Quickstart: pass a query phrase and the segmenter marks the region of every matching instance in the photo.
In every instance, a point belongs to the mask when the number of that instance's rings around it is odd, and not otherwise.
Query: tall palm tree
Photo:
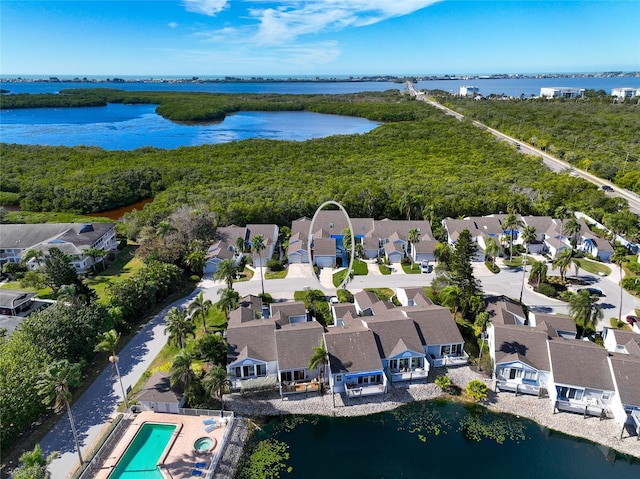
[[[96,262],[98,258],[102,260],[103,269],[104,271],[104,259],[108,252],[100,248],[91,247],[85,250],[84,254],[92,259],[92,263],[91,267],[94,273],[96,272],[96,267],[95,269]]]
[[[523,224],[518,218],[516,214],[511,212],[507,214],[503,223],[502,222],[502,226],[505,231],[509,230],[509,234],[510,242],[509,240],[510,248],[510,261],[512,261],[513,252],[514,232],[515,229]]]
[[[82,466],[83,462],[79,441],[71,409],[70,402],[72,397],[70,389],[76,386],[80,383],[81,375],[81,365],[78,363],[70,363],[68,360],[64,359],[55,362],[48,367],[49,368],[39,374],[37,383],[38,395],[42,396],[44,405],[52,406],[54,411],[58,413],[66,408],[72,431],[80,463]]]
[[[569,218],[573,216],[573,214],[571,210],[565,206],[559,206],[555,209],[554,214],[555,218],[560,220],[560,232],[563,233],[564,229],[564,221]]]
[[[409,230],[407,240],[410,246],[412,252],[414,245],[418,243],[420,240],[420,232],[417,228],[413,228]],[[412,264],[414,262],[413,260],[413,256],[411,256],[412,260]]]
[[[537,285],[536,284],[537,289],[544,280],[545,282],[548,269],[546,262],[542,261],[535,261],[531,263],[531,269],[529,277],[529,281],[536,281]]]
[[[525,246],[525,250],[528,255],[529,253],[529,247],[530,243],[536,240],[537,236],[535,226],[529,225],[524,227],[522,234],[522,239]]]
[[[565,224],[563,229],[563,233],[570,237],[571,244],[572,248],[576,248],[577,244],[577,238],[582,229],[580,222],[573,216],[567,220]]]
[[[231,289],[222,289],[217,292],[220,297],[216,305],[225,315],[228,321],[228,319],[231,311],[237,308],[239,303],[239,293]]]
[[[11,472],[11,477],[14,479],[45,479],[50,477],[50,474],[47,468],[52,461],[57,457],[59,451],[54,451],[45,457],[42,452],[40,444],[38,442],[32,451],[24,452],[19,459],[21,466]]]
[[[591,295],[588,290],[581,290],[569,299],[569,314],[576,324],[579,332],[578,338],[582,338],[588,329],[595,329],[599,320],[603,318],[603,313],[600,307],[596,304],[599,298],[595,295]]]
[[[493,237],[490,236],[485,239],[485,259],[489,256],[495,265],[496,258],[499,253],[499,248],[498,244]]]
[[[350,228],[344,228],[341,233],[342,233],[343,237],[343,246],[345,250],[349,256],[349,258],[351,254],[352,240],[353,242],[352,234]]]
[[[309,359],[308,370],[318,370],[319,374],[319,380],[322,388],[324,388],[325,377],[325,372],[326,366],[329,362],[328,355],[325,345],[324,340],[322,340],[320,345],[313,348],[311,357]]]
[[[45,256],[43,252],[38,250],[28,249],[21,258],[21,262],[26,264],[33,258],[38,265],[38,268],[42,266]]]
[[[233,281],[238,271],[237,267],[232,259],[224,259],[219,263],[217,268],[213,275],[213,280],[224,280],[228,289],[233,289]]]
[[[567,271],[573,262],[573,250],[569,248],[565,248],[556,254],[552,261],[552,266],[559,269],[562,282],[566,281],[566,275]]]
[[[228,379],[226,369],[219,365],[215,365],[212,369],[208,371],[205,377],[204,384],[205,391],[212,397],[219,398],[221,405],[221,410],[224,410],[223,396],[232,386],[232,382]]]
[[[244,238],[242,237],[238,237],[235,244],[236,248],[236,254],[238,255],[242,254],[245,250],[246,243]]]
[[[191,367],[193,362],[193,357],[190,353],[183,349],[175,356],[170,371],[170,383],[172,387],[181,387],[183,391],[186,391],[196,378],[195,373]]]
[[[188,316],[185,310],[173,307],[167,314],[165,318],[166,326],[164,332],[169,334],[168,342],[184,349],[186,340],[189,335],[195,337],[195,325]]]
[[[207,299],[205,300],[201,291],[188,307],[189,314],[193,317],[200,316],[202,320],[203,326],[203,332],[208,333],[206,325],[206,320],[208,312],[212,305],[211,300]]]
[[[258,254],[259,258],[259,262],[261,274],[262,297],[264,298],[264,284],[263,271],[261,257],[261,253],[266,247],[264,243],[264,239],[263,235],[256,235],[251,238],[251,245],[252,251]]]
[[[624,289],[622,285],[622,265],[626,260],[626,248],[620,245],[615,245],[614,252],[610,259],[612,263],[618,265],[620,281],[620,297],[619,316],[619,320],[622,320],[622,305],[623,291]]]
[[[122,380],[118,365],[119,361],[119,357],[116,353],[117,345],[120,339],[120,334],[114,329],[111,330],[98,335],[98,343],[93,350],[96,352],[108,352],[112,354],[109,357],[109,361],[112,365],[114,373],[115,372],[121,387],[126,409],[129,410],[127,395],[123,386]]]

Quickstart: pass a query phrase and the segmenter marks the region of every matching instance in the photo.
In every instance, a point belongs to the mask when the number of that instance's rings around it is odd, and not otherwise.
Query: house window
[[[305,378],[305,371],[303,370],[298,370],[294,371],[294,379],[297,381],[306,379]]]
[[[611,398],[611,393],[609,392],[604,392],[602,396],[602,400],[607,401]]]
[[[514,368],[512,368],[510,369],[509,378],[510,380],[522,378],[523,372],[522,370]]]
[[[281,381],[290,382],[292,381],[292,372],[290,371],[284,371],[286,372],[281,372]]]
[[[253,374],[253,366],[243,366],[242,369],[242,377],[246,377],[254,375]]]
[[[334,228],[334,223],[332,222],[329,223],[329,228]]]
[[[235,377],[239,378],[242,377],[242,372],[240,367],[236,367],[235,370]]]
[[[256,375],[261,376],[265,376],[266,374],[266,365],[264,364],[260,364],[256,365]]]
[[[401,369],[407,369],[409,366],[409,359],[407,358],[402,358],[401,360],[400,358],[399,364]]]
[[[335,377],[335,381],[339,383],[340,382],[342,382],[342,375],[336,375]]]
[[[422,362],[420,357],[413,357],[411,360],[411,367],[413,368],[417,368],[422,367]]]
[[[398,368],[397,361],[398,360],[394,359],[389,361],[389,368],[392,370],[396,370]]]
[[[563,387],[557,387],[558,397],[562,399],[570,399],[581,400],[583,396],[583,390],[579,389],[562,386]]]
[[[537,372],[533,371],[525,371],[524,374],[524,379],[526,380],[530,380],[534,381],[537,380]]]
[[[462,346],[459,344],[453,344],[451,345],[445,345],[441,347],[441,356],[448,355],[460,355],[462,350]]]

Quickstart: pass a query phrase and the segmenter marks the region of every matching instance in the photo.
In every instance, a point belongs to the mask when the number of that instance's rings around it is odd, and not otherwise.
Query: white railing
[[[428,377],[428,368],[413,368],[415,369],[399,370],[394,370],[388,369],[388,375],[392,382],[403,381],[407,381],[425,379]]]
[[[108,436],[104,442],[99,448],[82,472],[78,477],[78,479],[87,479],[93,477],[95,471],[100,469],[104,461],[108,459],[115,447],[132,421],[133,413],[126,413],[114,428],[107,432]]]
[[[382,394],[385,392],[385,388],[383,384],[366,385],[352,384],[354,385],[347,384],[345,388],[348,397],[358,397]]]

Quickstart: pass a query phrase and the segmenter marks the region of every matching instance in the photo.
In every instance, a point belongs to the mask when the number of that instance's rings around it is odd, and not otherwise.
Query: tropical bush
[[[485,382],[480,380],[471,380],[467,385],[466,390],[466,394],[477,401],[481,401],[486,399],[488,392],[488,388]]]

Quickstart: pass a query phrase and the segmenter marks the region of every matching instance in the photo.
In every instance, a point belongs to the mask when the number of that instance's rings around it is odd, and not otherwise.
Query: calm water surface
[[[551,431],[532,422],[514,416],[490,413],[480,408],[469,408],[457,403],[441,402],[422,402],[408,405],[394,411],[356,418],[339,418],[308,416],[296,416],[270,421],[257,436],[261,439],[272,438],[288,444],[290,456],[285,465],[292,467],[292,472],[281,476],[293,479],[357,478],[368,479],[414,478],[437,479],[453,478],[532,479],[555,478],[608,478],[623,479],[640,477],[640,460],[619,455],[607,448]]]
[[[4,110],[0,111],[0,141],[7,143],[71,146],[83,145],[100,147],[112,150],[130,150],[147,146],[169,149],[180,147],[222,143],[249,138],[259,138],[300,141],[332,135],[366,133],[380,124],[361,118],[305,112],[240,112],[227,116],[224,121],[207,124],[180,124],[167,120],[156,114],[154,105],[134,105],[110,104],[104,107],[70,108],[47,108]]]

